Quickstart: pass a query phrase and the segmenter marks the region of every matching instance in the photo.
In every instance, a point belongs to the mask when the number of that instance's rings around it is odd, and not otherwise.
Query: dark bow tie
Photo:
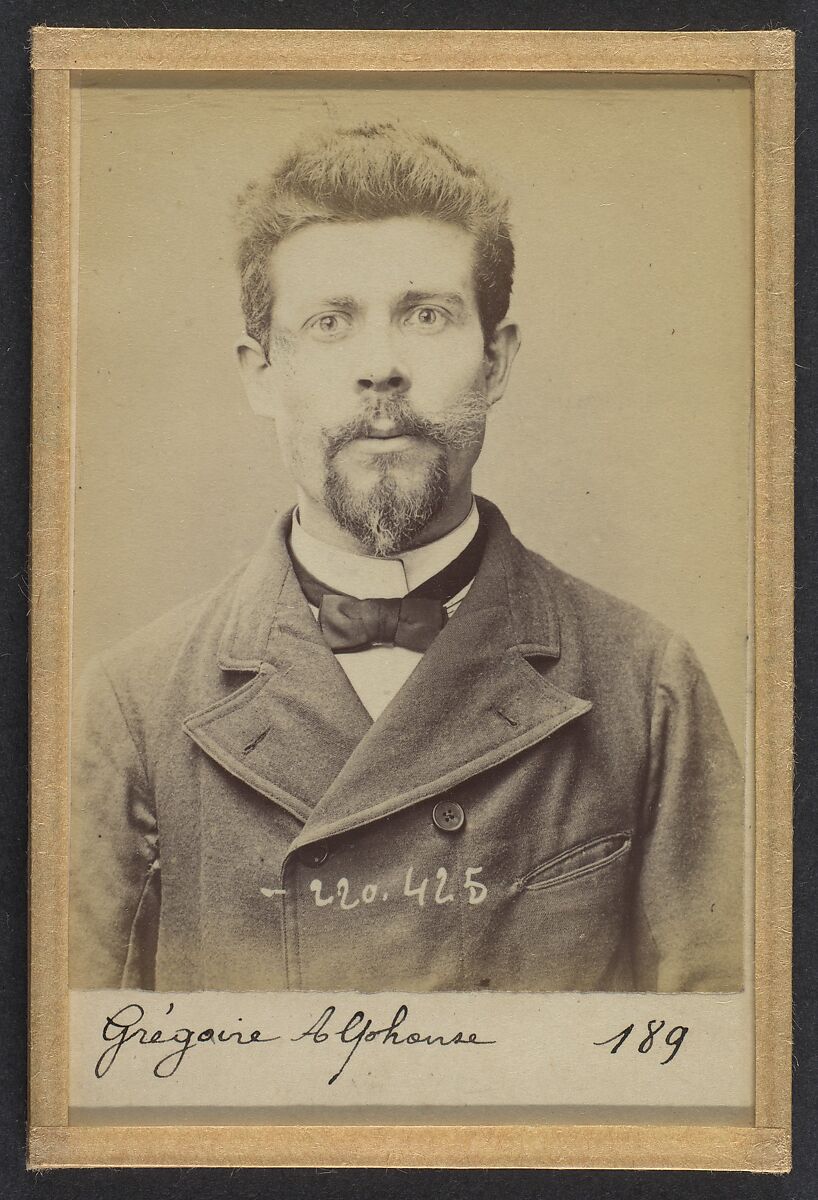
[[[399,599],[361,599],[339,594],[325,593],[320,601],[318,619],[322,633],[333,651],[340,652],[360,650],[378,644],[399,646],[422,653],[426,650],[443,627],[447,619],[446,609],[440,601],[410,596]]]
[[[361,599],[334,592],[294,561],[294,569],[308,603],[319,609],[318,619],[321,630],[331,649],[337,653],[361,650],[377,645],[394,645],[424,653],[449,619],[444,602],[457,594],[473,579],[483,551],[485,532],[481,523],[476,535],[462,553],[445,568],[401,599]]]

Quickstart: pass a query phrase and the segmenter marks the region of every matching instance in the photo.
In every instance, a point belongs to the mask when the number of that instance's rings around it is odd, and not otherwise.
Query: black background
[[[80,1198],[93,1197],[217,1200],[226,1197],[303,1200],[325,1197],[431,1198],[558,1197],[562,1200],[671,1197],[729,1200],[740,1197],[809,1199],[818,1195],[816,1022],[815,984],[818,972],[812,911],[815,905],[818,647],[815,632],[818,617],[818,421],[815,411],[817,209],[812,193],[816,178],[816,8],[807,3],[625,2],[495,3],[460,0],[429,6],[406,0],[387,3],[274,0],[4,0],[1,7],[0,142],[0,395],[3,434],[0,449],[0,917],[0,1197]],[[795,859],[794,1166],[791,1176],[591,1171],[265,1170],[153,1169],[25,1172],[26,1105],[27,582],[30,356],[30,126],[29,29],[38,24],[59,26],[263,28],[456,28],[708,30],[791,28],[797,32],[797,334],[796,612],[798,717],[796,731]]]

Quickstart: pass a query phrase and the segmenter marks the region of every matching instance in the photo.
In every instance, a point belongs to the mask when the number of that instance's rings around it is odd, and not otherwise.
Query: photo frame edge
[[[70,392],[71,352],[69,233],[70,159],[69,71],[48,70],[34,76],[33,217],[33,317],[30,571],[31,575],[29,912],[30,916],[29,997],[30,1118],[33,1124],[64,1125],[68,1118],[68,973],[68,748],[70,697],[70,539],[71,535]]]
[[[794,33],[790,29],[696,32],[513,30],[457,29],[453,30],[219,29],[84,29],[38,26],[32,30],[32,69],[145,70],[340,70],[361,71],[512,70],[721,71],[793,70],[794,64]],[[616,62],[611,66],[611,51],[616,50]],[[167,67],[171,54],[175,65]]]
[[[37,1169],[60,1167],[373,1167],[476,1169],[605,1169],[737,1171],[785,1173],[790,1169],[786,1130],[719,1126],[520,1126],[340,1126],[308,1126],[67,1127],[31,1130],[30,1166]]]
[[[790,1122],[792,850],[793,544],[794,340],[791,302],[781,304],[780,298],[794,295],[794,82],[792,74],[757,73],[754,84],[755,186],[755,553],[755,820],[756,1122],[761,1126]]]
[[[691,1126],[380,1126],[220,1127],[209,1131],[222,1158],[207,1165],[392,1165],[409,1138],[413,1166],[642,1167],[783,1172],[790,1168],[789,1008],[791,859],[790,824],[792,647],[792,306],[793,110],[792,33],[765,30],[757,35],[776,64],[754,72],[756,331],[755,603],[757,844],[756,849],[756,1125],[743,1128]],[[68,764],[71,482],[70,441],[70,68],[53,66],[55,54],[70,54],[73,35],[111,34],[123,49],[128,34],[147,34],[158,44],[174,33],[202,35],[211,31],[33,30],[34,112],[34,325],[32,433],[31,802],[30,1112],[29,1161],[32,1167],[115,1165],[196,1165],[202,1127],[184,1126],[162,1128],[163,1161],[127,1153],[128,1138],[140,1141],[138,1128],[68,1127],[67,952]],[[550,61],[537,70],[589,70]],[[566,1146],[580,1132],[584,1153],[574,1155]],[[255,1156],[275,1132],[276,1152]],[[307,31],[263,31],[265,37],[291,33],[309,40]],[[719,34],[721,40],[737,38],[746,52],[746,34]],[[640,34],[605,33],[604,38],[632,40]],[[354,31],[380,44],[378,31]],[[691,70],[687,55],[683,66],[665,65],[664,70]],[[313,31],[342,39],[350,31]],[[635,69],[618,57],[614,71]],[[320,1159],[311,1156],[320,1129]],[[731,69],[699,65],[703,73]],[[536,30],[537,44],[551,35]],[[590,1143],[598,1162],[587,1161]],[[378,1131],[377,1148],[366,1136]],[[83,48],[93,56],[94,37]],[[430,31],[406,31],[425,38]]]

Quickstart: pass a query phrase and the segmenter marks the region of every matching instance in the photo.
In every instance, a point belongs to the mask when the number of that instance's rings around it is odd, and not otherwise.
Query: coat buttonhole
[[[244,756],[252,752],[267,735],[270,731],[269,726],[263,730],[244,746],[242,752]]]

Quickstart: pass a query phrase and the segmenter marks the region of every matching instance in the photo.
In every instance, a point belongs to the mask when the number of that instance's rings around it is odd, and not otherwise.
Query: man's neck
[[[401,598],[445,569],[464,552],[477,535],[480,520],[478,511],[474,503],[465,520],[446,534],[435,540],[402,552],[398,557],[377,558],[327,544],[307,532],[301,523],[299,509],[295,512],[289,539],[289,550],[294,560],[316,580],[330,590],[360,598]]]

